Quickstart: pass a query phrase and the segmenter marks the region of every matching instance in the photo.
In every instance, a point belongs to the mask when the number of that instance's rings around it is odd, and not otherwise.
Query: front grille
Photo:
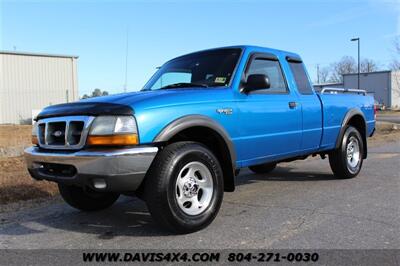
[[[43,119],[38,121],[37,133],[40,147],[50,149],[79,149],[84,146],[89,129],[89,127],[95,117],[85,116],[67,116],[65,117],[59,117]]]
[[[48,123],[47,124],[47,136],[45,136],[48,145],[62,145],[62,146],[66,145],[67,141],[66,140],[66,122],[50,122]]]

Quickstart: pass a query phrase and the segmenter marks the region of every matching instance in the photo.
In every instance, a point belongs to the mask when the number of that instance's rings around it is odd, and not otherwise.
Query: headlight
[[[91,127],[88,138],[87,143],[89,145],[134,145],[138,144],[138,135],[136,123],[134,117],[130,116],[98,116],[94,121]]]
[[[38,131],[37,133],[38,129],[38,125],[36,121],[32,127],[31,140],[32,144],[37,145],[39,144],[38,139]]]

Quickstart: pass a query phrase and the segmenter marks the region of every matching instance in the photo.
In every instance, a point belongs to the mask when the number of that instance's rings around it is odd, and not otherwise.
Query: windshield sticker
[[[226,82],[226,78],[224,77],[216,77],[215,79],[215,83],[225,83]]]

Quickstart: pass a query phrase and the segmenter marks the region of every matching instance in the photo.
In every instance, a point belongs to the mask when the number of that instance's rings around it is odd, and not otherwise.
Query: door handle
[[[289,102],[289,108],[292,109],[296,108],[298,104],[296,103],[298,102]]]

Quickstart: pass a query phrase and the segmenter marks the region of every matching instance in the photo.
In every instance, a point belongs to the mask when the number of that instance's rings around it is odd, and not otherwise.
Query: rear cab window
[[[299,93],[305,95],[309,95],[314,93],[310,82],[307,75],[304,64],[300,58],[286,57],[288,58],[286,58],[289,64],[292,73]]]

